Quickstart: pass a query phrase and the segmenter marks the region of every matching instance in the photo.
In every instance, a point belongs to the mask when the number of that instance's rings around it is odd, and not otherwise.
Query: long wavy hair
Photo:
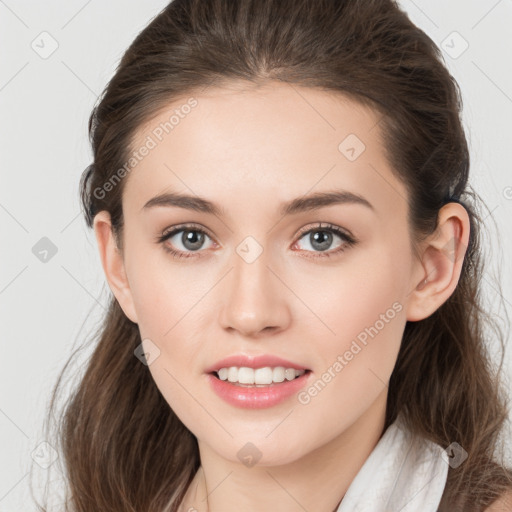
[[[240,80],[257,85],[273,80],[336,92],[373,109],[378,115],[387,158],[408,192],[409,218],[413,248],[436,229],[439,209],[449,201],[460,202],[470,216],[470,237],[459,282],[451,297],[428,318],[406,324],[398,357],[389,384],[385,429],[402,413],[410,431],[445,447],[456,441],[467,453],[467,459],[457,467],[450,467],[439,511],[481,511],[512,487],[512,472],[504,461],[503,433],[508,415],[507,398],[500,379],[506,338],[504,330],[485,308],[481,294],[484,269],[483,261],[481,200],[468,184],[469,150],[461,120],[462,102],[458,84],[448,71],[438,46],[391,0],[174,0],[152,19],[130,45],[89,117],[89,133],[94,162],[83,172],[80,183],[80,199],[87,225],[91,229],[96,212],[108,210],[121,251],[123,225],[122,202],[123,183],[118,171],[131,157],[135,132],[170,102],[210,87],[218,87]],[[90,356],[73,376],[75,384],[58,416],[52,445],[62,455],[66,512],[112,511],[153,512],[176,511],[200,463],[197,439],[181,422],[159,392],[146,366],[133,353],[141,342],[138,326],[127,318],[111,293],[107,313],[89,341],[96,343]],[[50,426],[63,376],[76,351],[69,358],[54,387],[45,426]],[[500,367],[494,367],[487,342],[501,343]],[[119,181],[105,193],[105,183]]]

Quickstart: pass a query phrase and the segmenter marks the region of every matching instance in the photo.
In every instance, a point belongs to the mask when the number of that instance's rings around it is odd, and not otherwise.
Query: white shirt
[[[400,415],[386,430],[350,485],[336,512],[437,512],[445,486],[449,467],[447,453],[441,446],[426,439],[415,437],[407,430]]]

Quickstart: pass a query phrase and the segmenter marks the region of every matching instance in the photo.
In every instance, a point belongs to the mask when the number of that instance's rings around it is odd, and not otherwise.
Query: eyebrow
[[[364,206],[372,210],[375,210],[372,204],[365,198],[357,194],[344,190],[337,190],[326,192],[318,192],[305,196],[294,199],[281,205],[280,212],[282,216],[297,214],[303,212],[314,210],[333,205],[344,204],[356,204]],[[225,210],[218,205],[210,201],[200,197],[171,192],[167,192],[154,197],[145,203],[142,210],[147,210],[154,207],[178,207],[203,213],[211,214],[220,217],[225,215]]]

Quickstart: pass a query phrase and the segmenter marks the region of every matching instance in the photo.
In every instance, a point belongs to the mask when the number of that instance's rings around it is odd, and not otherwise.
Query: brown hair
[[[118,242],[122,246],[122,195],[124,179],[106,193],[98,193],[130,157],[135,132],[170,102],[205,88],[242,80],[257,85],[273,80],[338,92],[377,111],[387,156],[397,176],[407,185],[413,248],[436,229],[439,209],[450,200],[462,203],[470,217],[470,239],[458,284],[452,296],[431,316],[419,322],[407,322],[398,358],[389,385],[385,428],[402,412],[411,431],[445,447],[457,441],[469,456],[458,468],[450,467],[440,511],[481,511],[512,486],[512,473],[498,457],[498,441],[508,413],[499,378],[504,355],[496,374],[485,341],[493,335],[504,351],[503,331],[484,310],[481,295],[483,261],[480,233],[483,224],[478,209],[478,196],[468,186],[469,153],[460,115],[462,104],[457,83],[446,69],[438,46],[391,0],[175,0],[162,10],[132,42],[90,116],[89,129],[94,161],[81,176],[80,191],[87,225],[91,228],[95,213],[108,210]],[[98,342],[68,401],[58,427],[58,446],[65,462],[67,511],[175,511],[200,464],[197,441],[164,400],[146,367],[133,355],[141,341],[138,326],[126,317],[112,294],[108,310],[94,337]],[[53,412],[58,388],[66,365],[54,389],[47,419]]]

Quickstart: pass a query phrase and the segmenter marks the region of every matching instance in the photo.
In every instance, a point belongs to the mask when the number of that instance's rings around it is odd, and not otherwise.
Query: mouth
[[[246,366],[228,366],[224,364],[212,369],[205,374],[214,393],[230,405],[240,408],[258,409],[269,408],[291,399],[311,381],[312,371],[308,369],[279,366],[261,366],[253,368]]]

